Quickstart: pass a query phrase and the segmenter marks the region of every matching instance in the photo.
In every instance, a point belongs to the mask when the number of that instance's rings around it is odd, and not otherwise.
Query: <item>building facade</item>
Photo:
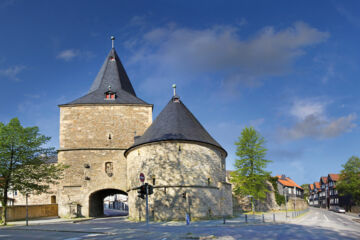
[[[329,208],[329,200],[328,195],[329,197],[328,190],[328,178],[327,176],[325,177],[321,177],[320,180],[321,191],[319,195],[319,200],[320,208]]]
[[[290,198],[299,198],[303,199],[303,192],[304,192],[303,188],[294,182],[290,177],[286,177],[285,175],[278,175],[277,185],[279,194],[281,195],[285,195]]]
[[[329,175],[320,177],[320,181],[309,185],[310,195],[309,205],[311,206],[329,209],[332,210],[338,207],[344,207],[345,203],[344,197],[340,196],[337,189],[336,190],[336,185],[340,178],[340,174],[327,174]]]
[[[128,195],[129,216],[135,220],[144,220],[145,208],[145,201],[137,197],[136,187],[140,186],[139,173],[144,173],[149,184],[155,184],[154,194],[149,197],[151,214],[154,219],[183,219],[186,212],[195,217],[203,217],[232,215],[231,185],[225,181],[225,162],[226,152],[207,132],[177,96],[174,96],[152,125],[152,113],[153,105],[149,104],[137,97],[124,68],[114,48],[108,54],[96,78],[87,94],[69,103],[60,105],[60,147],[58,151],[58,162],[70,166],[65,171],[64,177],[59,186],[57,194],[59,207],[59,216],[63,217],[72,216],[102,216],[104,207],[104,198],[110,195],[119,194]]]

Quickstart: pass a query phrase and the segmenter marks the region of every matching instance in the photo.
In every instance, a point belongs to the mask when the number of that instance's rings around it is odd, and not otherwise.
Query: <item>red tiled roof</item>
[[[316,189],[317,188],[319,190],[321,190],[320,183],[321,182],[315,182],[314,184]]]
[[[324,184],[328,183],[328,178],[323,176],[322,176],[320,180],[324,183],[326,183]]]
[[[338,181],[340,177],[340,174],[329,174],[330,178],[334,181]]]
[[[285,179],[281,179],[281,175],[277,175],[278,179],[278,180],[282,185],[292,187],[296,186],[297,188],[302,189],[302,187],[301,187],[297,184],[291,179],[289,177],[285,177]]]
[[[313,184],[309,184],[310,191],[311,190],[315,189],[314,188],[314,185]]]

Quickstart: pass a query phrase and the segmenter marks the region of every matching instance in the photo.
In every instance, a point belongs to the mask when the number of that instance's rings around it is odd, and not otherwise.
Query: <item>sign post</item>
[[[144,184],[145,179],[145,175],[142,173],[141,172],[139,178],[141,182],[145,185],[146,199],[146,222],[147,226],[149,223],[149,219],[148,204],[148,200],[149,190],[148,183],[146,183]]]
[[[149,222],[149,218],[148,199],[149,192],[148,183],[145,183],[146,195],[146,223],[148,226]]]

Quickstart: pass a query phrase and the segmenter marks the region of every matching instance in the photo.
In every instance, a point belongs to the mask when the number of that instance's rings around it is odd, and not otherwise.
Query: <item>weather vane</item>
[[[176,84],[174,84],[172,85],[174,96],[176,96]]]
[[[114,43],[115,37],[113,36],[111,36],[112,44],[112,48],[114,48]]]

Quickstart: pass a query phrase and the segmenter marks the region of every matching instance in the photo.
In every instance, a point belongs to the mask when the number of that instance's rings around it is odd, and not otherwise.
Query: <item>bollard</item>
[[[264,214],[262,214],[262,221],[264,224],[265,221]]]
[[[248,222],[246,213],[245,215],[245,223],[247,223]]]
[[[273,222],[275,222],[275,214],[273,212]]]

